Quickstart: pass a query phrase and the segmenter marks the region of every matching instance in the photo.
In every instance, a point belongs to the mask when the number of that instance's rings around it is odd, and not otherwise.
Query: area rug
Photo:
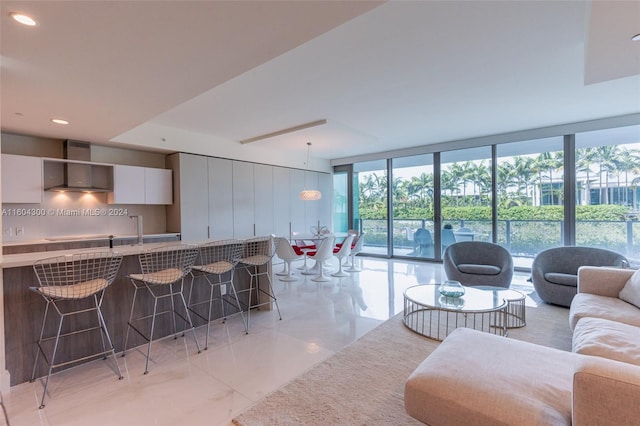
[[[438,342],[421,336],[407,329],[402,322],[402,314],[398,314],[344,349],[266,397],[233,420],[234,424],[240,426],[277,425],[357,425],[423,424],[405,414],[403,399],[404,383],[411,372],[438,346]],[[547,305],[526,308],[526,327],[509,330],[509,338],[528,341],[564,350],[571,350],[571,334],[568,321],[568,309]]]

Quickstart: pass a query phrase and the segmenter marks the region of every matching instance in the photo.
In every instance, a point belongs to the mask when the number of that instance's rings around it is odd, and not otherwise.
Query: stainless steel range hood
[[[51,191],[68,191],[91,192],[109,192],[113,190],[112,181],[112,167],[110,166],[91,164],[91,145],[86,142],[66,140],[63,148],[64,160],[45,160],[44,164],[45,170],[45,189]]]

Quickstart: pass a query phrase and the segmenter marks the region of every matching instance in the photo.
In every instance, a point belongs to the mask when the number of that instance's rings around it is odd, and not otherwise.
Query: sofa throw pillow
[[[619,294],[619,298],[640,308],[640,270],[637,270],[629,279]]]

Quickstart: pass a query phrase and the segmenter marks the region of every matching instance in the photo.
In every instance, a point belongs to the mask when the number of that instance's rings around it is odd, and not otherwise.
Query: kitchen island
[[[81,252],[112,250],[123,254],[123,260],[116,279],[105,293],[102,309],[106,324],[117,352],[122,352],[134,290],[128,275],[141,272],[138,255],[144,250],[186,243],[180,242],[163,242],[138,245],[123,245],[114,247],[88,248],[3,255],[0,262],[3,269],[4,299],[5,364],[10,376],[10,386],[30,380],[36,352],[36,345],[46,304],[39,295],[28,288],[39,285],[32,266],[36,260]],[[100,333],[96,331],[67,338],[70,344],[62,341],[58,352],[60,359],[70,359],[94,353],[96,348],[102,347]],[[155,338],[171,335],[173,331],[171,315],[161,315],[156,322]],[[153,305],[151,298],[144,293],[138,295],[136,306],[136,315],[150,313]],[[200,278],[194,283],[193,301],[208,300],[209,294],[209,286],[199,282]],[[249,276],[244,269],[240,268],[236,271],[234,282],[239,292],[243,289],[248,288]],[[144,340],[135,333],[130,333],[128,348],[145,344]],[[46,335],[55,335],[55,321],[49,321],[45,330]],[[46,363],[40,363],[36,377],[46,375]],[[191,315],[196,327],[203,325],[204,321],[196,315]],[[190,275],[185,281],[185,298],[188,297]],[[221,316],[219,304],[214,304],[216,318]],[[97,321],[92,316],[85,321]],[[261,280],[260,286],[267,284]],[[262,307],[268,309],[269,305]]]

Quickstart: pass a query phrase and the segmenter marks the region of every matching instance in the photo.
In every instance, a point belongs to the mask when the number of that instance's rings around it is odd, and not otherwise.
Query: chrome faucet
[[[137,233],[137,244],[142,246],[143,242],[143,216],[141,215],[134,215],[132,216],[128,216],[132,219],[137,219],[137,225],[136,223]]]

